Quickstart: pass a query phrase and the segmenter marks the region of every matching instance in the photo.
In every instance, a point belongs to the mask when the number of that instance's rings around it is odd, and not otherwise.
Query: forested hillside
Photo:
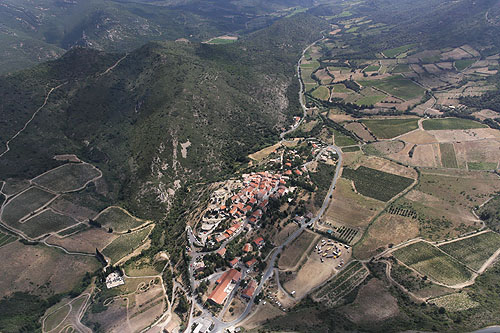
[[[111,192],[116,200],[126,201],[132,210],[147,215],[157,210],[151,208],[161,201],[169,202],[174,192],[189,180],[202,181],[215,178],[233,169],[236,164],[244,162],[248,153],[276,139],[278,128],[287,123],[287,118],[300,112],[297,98],[298,86],[294,74],[294,64],[304,46],[318,38],[326,24],[314,17],[302,14],[284,20],[233,45],[221,46],[182,42],[150,43],[126,55],[106,54],[84,49],[74,49],[58,60],[0,79],[0,94],[3,100],[0,124],[2,133],[2,145],[20,129],[42,103],[50,88],[59,87],[51,93],[46,105],[36,116],[23,133],[10,143],[11,150],[0,159],[2,178],[29,178],[59,163],[51,158],[56,154],[73,153],[98,165],[103,170]],[[112,70],[105,71],[120,59]],[[154,200],[144,201],[145,196]],[[169,206],[163,204],[161,210]]]

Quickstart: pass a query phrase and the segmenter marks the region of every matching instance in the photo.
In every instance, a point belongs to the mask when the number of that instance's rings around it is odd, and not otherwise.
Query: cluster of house
[[[280,198],[291,190],[285,185],[288,177],[277,173],[261,172],[243,175],[243,187],[235,194],[231,198],[231,206],[228,207],[224,204],[220,206],[218,210],[225,217],[227,213],[233,219],[234,224],[223,232],[214,237],[216,242],[222,242],[232,237],[240,232],[246,220],[251,225],[257,224],[267,210],[268,203],[270,198]]]
[[[235,258],[229,262],[231,268],[222,275],[216,282],[216,286],[208,298],[211,301],[217,304],[223,304],[241,278],[241,273],[236,268],[240,262],[240,258]],[[254,247],[260,249],[266,244],[263,238],[259,236],[252,241],[252,243],[246,243],[243,248],[243,251],[247,253],[252,251]],[[243,298],[250,299],[253,295],[257,285],[252,279],[247,286],[241,291],[241,295]],[[245,268],[250,269],[257,263],[257,258],[252,258],[243,263]],[[222,248],[216,252],[223,257],[226,252],[226,248]]]
[[[223,274],[216,282],[216,286],[207,299],[212,302],[220,305],[224,304],[226,300],[240,281],[242,276],[241,272],[233,268]],[[254,294],[257,287],[257,283],[251,278],[249,282],[246,286],[241,292],[241,297],[248,300],[252,298]]]

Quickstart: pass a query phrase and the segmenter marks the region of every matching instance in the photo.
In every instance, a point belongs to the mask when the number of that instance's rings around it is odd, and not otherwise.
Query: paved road
[[[326,148],[333,148],[337,153],[339,157],[334,177],[330,186],[329,190],[317,215],[308,222],[300,225],[302,226],[298,229],[287,238],[284,243],[272,250],[272,254],[267,267],[258,286],[255,291],[253,296],[248,303],[243,313],[236,320],[227,323],[223,323],[215,321],[215,325],[211,332],[219,332],[231,327],[235,326],[245,319],[251,311],[255,301],[255,297],[260,294],[265,283],[273,273],[274,265],[279,254],[282,252],[283,248],[290,244],[294,240],[304,231],[304,229],[313,225],[320,219],[328,207],[337,181],[342,164],[342,157],[340,149],[337,146],[331,145]]]

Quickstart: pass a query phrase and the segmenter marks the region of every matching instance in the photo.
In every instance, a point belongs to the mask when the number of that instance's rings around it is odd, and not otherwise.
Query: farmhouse
[[[253,295],[257,286],[257,283],[253,280],[251,280],[245,289],[241,292],[241,296],[249,300]]]
[[[230,270],[223,274],[216,282],[217,286],[210,295],[208,299],[214,303],[219,304],[223,304],[227,297],[232,291],[234,288],[236,283],[238,283],[241,277],[241,272],[234,269],[230,269]]]
[[[258,248],[261,248],[265,243],[264,239],[261,237],[257,237],[259,238],[254,239],[254,241],[253,241]]]
[[[123,277],[118,273],[116,272],[111,272],[106,278],[106,287],[109,289],[125,284]]]

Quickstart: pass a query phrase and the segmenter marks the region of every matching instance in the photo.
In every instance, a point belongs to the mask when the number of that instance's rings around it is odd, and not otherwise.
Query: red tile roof
[[[243,248],[243,251],[249,253],[247,252],[251,252],[253,248],[252,248],[251,244],[247,243],[246,243]]]
[[[251,298],[253,295],[257,286],[257,283],[253,280],[251,280],[247,286],[242,292],[242,296],[249,298]]]
[[[253,258],[251,259],[244,264],[249,268],[253,266],[257,261],[257,259]]]
[[[264,243],[264,239],[261,237],[257,237],[259,238],[254,239],[254,241],[253,242],[258,246],[260,246]]]
[[[225,299],[228,295],[225,290],[230,283],[239,281],[241,277],[241,272],[234,269],[230,269],[230,270],[224,273],[217,281],[217,286],[208,297],[209,299],[218,304],[223,304]]]
[[[224,256],[226,252],[226,248],[225,247],[220,249],[217,251],[217,255],[218,254],[223,257],[224,257]]]

